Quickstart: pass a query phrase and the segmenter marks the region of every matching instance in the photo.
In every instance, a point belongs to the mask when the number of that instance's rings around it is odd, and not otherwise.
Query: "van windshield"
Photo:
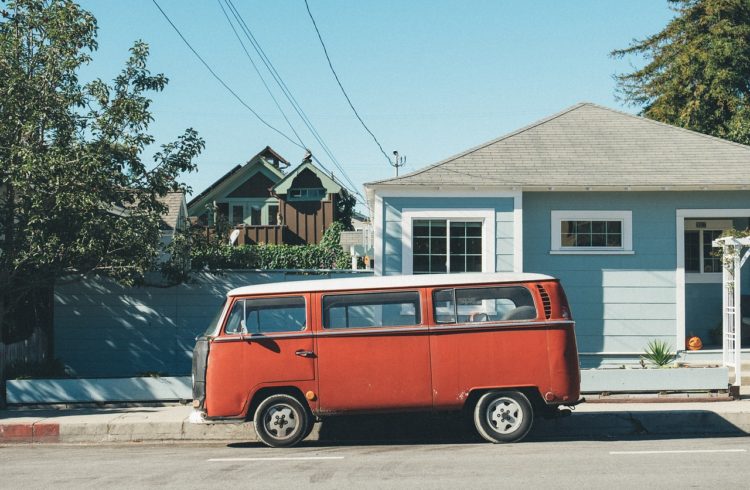
[[[226,298],[209,324],[204,334],[206,336],[211,335],[216,331],[218,322],[220,321],[223,312],[226,306],[227,301]]]

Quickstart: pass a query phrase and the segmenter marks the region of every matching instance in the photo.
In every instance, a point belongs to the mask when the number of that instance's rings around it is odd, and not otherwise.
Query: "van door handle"
[[[315,357],[315,353],[311,351],[303,350],[296,350],[295,355],[302,357],[309,358],[313,358]]]

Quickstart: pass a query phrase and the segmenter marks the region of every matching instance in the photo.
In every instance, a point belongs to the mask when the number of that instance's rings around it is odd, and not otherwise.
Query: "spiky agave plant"
[[[677,357],[672,351],[671,345],[664,341],[656,340],[651,340],[648,344],[643,355],[641,357],[642,359],[650,362],[660,367],[664,367],[673,361]]]

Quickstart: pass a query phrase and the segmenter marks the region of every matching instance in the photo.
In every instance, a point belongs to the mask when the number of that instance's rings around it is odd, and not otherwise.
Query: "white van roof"
[[[270,283],[241,287],[228,291],[227,296],[239,296],[263,294],[296,293],[324,291],[334,291],[368,289],[399,288],[434,286],[449,286],[471,284],[494,283],[502,283],[556,280],[552,276],[540,274],[524,273],[462,273],[456,274],[399,275],[393,276],[377,276],[308,280]]]

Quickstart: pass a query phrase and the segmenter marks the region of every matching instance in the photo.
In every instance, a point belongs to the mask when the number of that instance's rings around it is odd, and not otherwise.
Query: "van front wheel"
[[[297,398],[284,394],[277,394],[264,399],[257,408],[254,418],[254,425],[257,436],[265,444],[271,447],[287,447],[294,446],[308,435],[311,419],[308,411]]]
[[[529,433],[533,420],[533,409],[527,397],[522,393],[515,391],[491,391],[481,396],[474,409],[474,424],[479,434],[485,439],[494,443],[506,443],[519,441]]]

